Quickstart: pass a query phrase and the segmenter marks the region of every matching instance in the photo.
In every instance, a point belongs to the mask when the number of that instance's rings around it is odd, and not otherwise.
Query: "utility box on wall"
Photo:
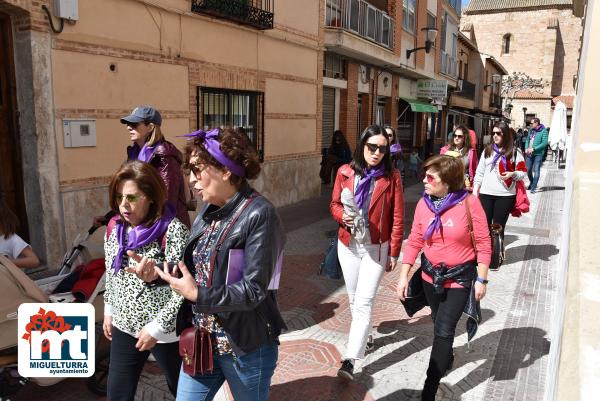
[[[54,0],[54,12],[56,17],[66,19],[72,21],[78,21],[78,0]]]
[[[64,148],[81,147],[96,147],[96,133],[95,120],[86,120],[67,119],[63,120],[64,142]]]

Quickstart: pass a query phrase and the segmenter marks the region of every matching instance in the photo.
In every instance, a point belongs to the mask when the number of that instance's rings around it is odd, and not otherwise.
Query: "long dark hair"
[[[335,130],[333,134],[331,143],[330,148],[339,147],[343,148],[344,149],[350,149],[349,145],[345,137],[345,136],[341,130]],[[338,145],[336,142],[337,137],[338,138],[340,139],[340,143]]]
[[[350,165],[354,170],[356,174],[363,175],[363,171],[368,167],[368,165],[364,157],[364,147],[370,137],[382,135],[386,138],[386,152],[381,162],[383,164],[386,176],[388,176],[392,173],[393,167],[392,161],[390,155],[390,146],[389,139],[385,130],[382,126],[376,125],[369,125],[362,133],[358,144],[354,152],[353,159],[350,164]]]
[[[462,125],[458,125],[454,130],[451,139],[448,141],[449,147],[450,145],[449,149],[452,149],[454,146],[454,133],[459,130],[463,133],[463,148],[467,151],[471,149],[471,143],[469,130],[466,126]]]
[[[502,143],[500,148],[503,155],[508,159],[512,158],[513,154],[514,144],[514,138],[511,132],[510,128],[506,122],[500,121],[495,124],[494,127],[500,129],[502,133]],[[493,143],[494,145],[493,136],[494,135],[492,132],[492,141],[486,146],[484,154],[486,158],[490,157],[493,153]]]

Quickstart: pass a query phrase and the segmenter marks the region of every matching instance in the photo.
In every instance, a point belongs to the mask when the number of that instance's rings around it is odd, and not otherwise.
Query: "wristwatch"
[[[489,280],[481,278],[482,277],[477,277],[476,281],[485,285],[488,284]]]

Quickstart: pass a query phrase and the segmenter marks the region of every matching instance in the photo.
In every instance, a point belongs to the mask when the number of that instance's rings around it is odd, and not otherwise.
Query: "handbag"
[[[191,376],[202,375],[206,373],[212,373],[213,369],[212,341],[210,334],[206,329],[194,327],[189,327],[181,333],[179,341],[179,353],[182,358],[182,367],[184,372]]]
[[[319,275],[322,274],[331,279],[338,279],[342,278],[342,272],[338,257],[338,239],[337,234],[335,237],[331,238],[330,243],[325,253],[324,261],[320,264]]]

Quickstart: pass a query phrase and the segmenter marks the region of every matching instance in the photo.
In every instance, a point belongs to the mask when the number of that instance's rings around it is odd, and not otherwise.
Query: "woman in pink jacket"
[[[465,174],[465,186],[467,190],[472,191],[472,186],[478,164],[477,152],[471,139],[470,131],[465,126],[461,125],[454,129],[454,131],[448,144],[440,149],[440,154],[442,155],[447,154],[461,158],[464,164]]]
[[[464,166],[461,160],[451,156],[437,155],[426,160],[423,166],[425,172],[423,197],[417,204],[411,231],[404,250],[400,277],[397,287],[398,294],[410,317],[423,306],[430,305],[434,325],[434,340],[421,400],[434,400],[441,379],[453,365],[453,343],[457,324],[463,312],[468,316],[467,329],[469,340],[475,335],[481,315],[478,301],[486,295],[488,267],[491,257],[491,244],[486,217],[479,200],[464,189]],[[408,274],[418,255],[423,250],[420,268],[408,282]]]

